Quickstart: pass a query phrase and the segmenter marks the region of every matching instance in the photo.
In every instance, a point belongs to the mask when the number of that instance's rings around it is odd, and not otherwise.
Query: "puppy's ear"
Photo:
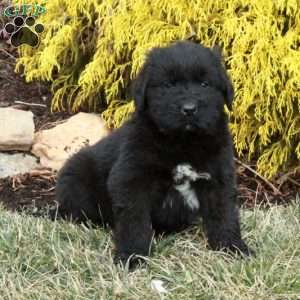
[[[217,63],[221,77],[221,81],[222,80],[224,85],[223,90],[225,101],[227,107],[231,112],[232,108],[232,104],[234,96],[234,91],[232,83],[224,66],[223,65],[222,52],[220,47],[219,46],[215,46],[212,48],[212,52],[217,60]]]
[[[139,72],[136,78],[133,82],[132,87],[132,96],[134,100],[136,109],[137,111],[141,111],[145,110],[146,106],[146,92],[148,81],[148,68],[146,63]]]

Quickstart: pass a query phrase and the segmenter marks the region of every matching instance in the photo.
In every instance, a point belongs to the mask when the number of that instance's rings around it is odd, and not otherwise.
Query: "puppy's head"
[[[133,87],[133,96],[135,100],[136,108],[138,112],[146,112],[161,131],[167,132],[172,131],[202,132],[208,134],[213,134],[220,124],[220,121],[224,115],[224,103],[230,110],[232,105],[233,95],[233,88],[225,70],[222,65],[220,51],[216,49],[212,50],[201,45],[190,42],[178,42],[168,47],[162,48],[155,48],[150,51],[145,63],[135,81]]]

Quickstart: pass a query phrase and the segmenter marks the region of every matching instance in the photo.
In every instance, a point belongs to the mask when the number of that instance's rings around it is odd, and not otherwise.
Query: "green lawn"
[[[154,240],[155,250],[147,268],[141,268],[131,273],[112,264],[112,254],[113,246],[111,233],[103,230],[59,222],[53,223],[47,220],[0,211],[0,299],[61,299],[182,299],[300,299],[300,202],[298,198],[293,205],[286,207],[273,207],[267,210],[259,209],[242,211],[242,224],[244,237],[257,253],[255,258],[242,260],[231,258],[224,254],[207,250],[206,243],[202,230],[195,227],[186,232]],[[161,293],[150,287],[153,280],[161,280],[168,293]]]

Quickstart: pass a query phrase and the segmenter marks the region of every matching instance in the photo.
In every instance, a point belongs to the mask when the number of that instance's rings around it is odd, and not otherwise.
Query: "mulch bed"
[[[25,110],[30,110],[33,112],[35,125],[36,130],[48,128],[53,123],[61,121],[71,115],[70,113],[66,112],[51,113],[51,95],[49,86],[38,82],[30,83],[26,83],[24,77],[14,72],[15,64],[15,59],[11,53],[15,54],[13,49],[9,47],[6,49],[0,48],[0,82],[1,87],[0,92],[0,107],[7,107],[9,106]],[[0,46],[1,48],[1,39],[0,41]]]
[[[49,171],[47,172],[35,172],[28,174],[24,174],[12,177],[8,177],[0,180],[0,203],[5,208],[14,211],[26,211],[31,214],[42,215],[50,208],[55,206],[55,174]]]
[[[16,54],[15,50],[5,43],[5,41],[0,39],[0,107],[13,107],[24,110],[31,110],[34,115],[35,130],[47,129],[54,126],[58,123],[72,115],[71,113],[65,112],[51,113],[51,95],[49,85],[37,82],[31,83],[26,83],[24,77],[14,72],[15,64],[15,58]],[[48,170],[41,170],[28,174],[24,174],[2,179],[0,179],[0,205],[9,210],[18,211],[25,210],[36,214],[43,213],[49,207],[54,205],[55,173]]]
[[[48,128],[53,126],[71,115],[70,113],[61,112],[59,113],[51,113],[50,108],[51,94],[47,85],[36,82],[32,83],[25,83],[24,78],[19,75],[14,73],[15,59],[15,53],[13,49],[5,45],[0,41],[0,107],[13,106],[22,109],[30,109],[35,115],[34,119],[36,130]],[[41,170],[26,174],[20,175],[8,178],[0,179],[0,204],[7,209],[14,211],[25,211],[35,215],[43,215],[48,208],[55,206],[55,176],[57,175],[49,170]],[[286,204],[295,199],[300,190],[300,178],[292,175],[287,176],[283,175],[280,181],[269,182],[258,177],[255,171],[255,164],[245,164],[238,160],[237,164],[239,199],[241,204],[250,208],[257,204],[265,206],[276,204]]]

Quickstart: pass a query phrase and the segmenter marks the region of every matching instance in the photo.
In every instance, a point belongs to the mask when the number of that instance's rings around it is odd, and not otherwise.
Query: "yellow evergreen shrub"
[[[229,1],[219,0],[71,0],[49,0],[45,5],[47,12],[38,19],[46,28],[39,46],[36,50],[26,46],[21,47],[17,69],[23,66],[27,81],[36,79],[51,81],[54,95],[52,105],[53,110],[71,109],[75,111],[84,106],[93,109],[99,105],[104,109],[103,116],[111,127],[118,127],[135,108],[128,98],[128,88],[131,80],[136,74],[144,60],[145,54],[152,47],[165,45],[179,39],[192,39],[208,46],[218,44],[222,46],[228,68],[236,90],[234,110],[231,116],[231,127],[236,148],[239,154],[258,159],[257,164],[259,172],[270,178],[280,171],[299,170],[300,146],[300,0],[233,0]]]

